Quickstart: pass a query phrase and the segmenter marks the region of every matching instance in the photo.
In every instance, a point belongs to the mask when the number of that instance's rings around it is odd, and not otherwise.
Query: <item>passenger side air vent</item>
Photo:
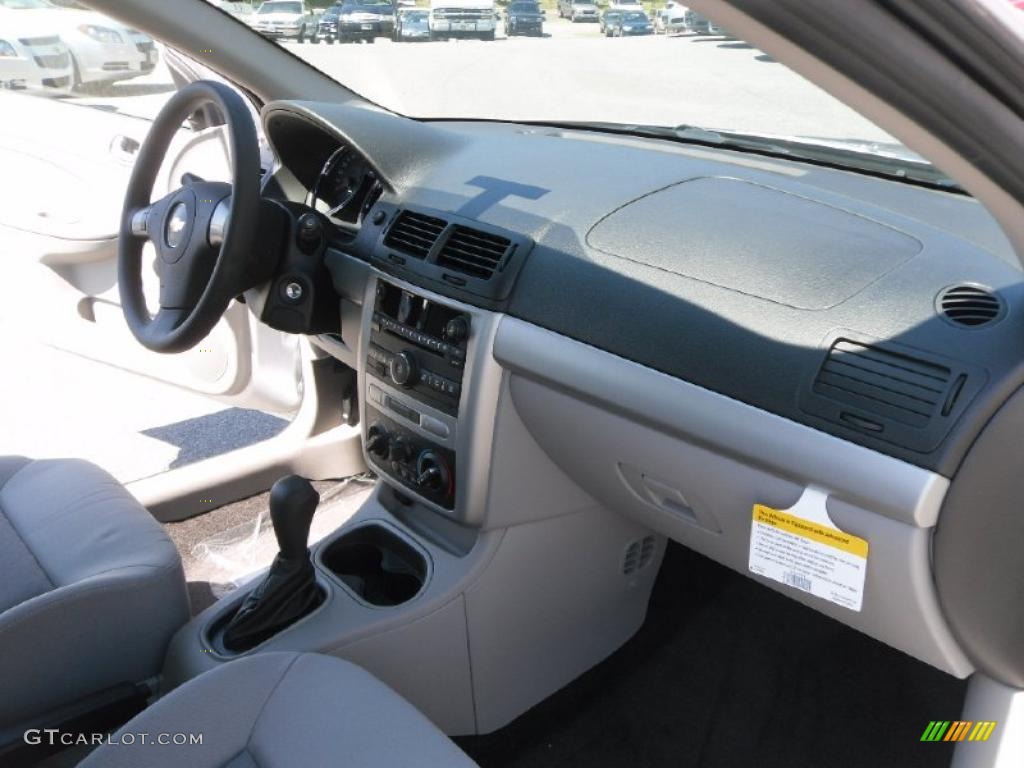
[[[438,265],[447,269],[481,279],[488,279],[500,268],[512,244],[508,238],[460,225],[456,225],[442,247],[437,259]]]
[[[447,225],[447,222],[442,219],[406,210],[400,213],[389,229],[384,241],[385,245],[404,254],[419,259],[425,259]]]
[[[646,567],[652,562],[655,550],[655,537],[647,536],[642,539],[632,542],[626,549],[623,557],[622,570],[623,575],[630,575]]]
[[[798,396],[801,410],[846,428],[873,440],[879,440],[919,453],[927,453],[937,448],[960,416],[985,385],[988,373],[982,368],[930,352],[907,347],[897,342],[880,341],[852,332],[845,332],[830,341],[827,354]]]
[[[988,289],[977,285],[963,284],[947,288],[938,297],[939,310],[944,318],[954,324],[971,328],[979,328],[993,323],[1002,317],[1004,306],[1000,297]]]
[[[839,339],[832,347],[814,382],[814,391],[836,401],[850,404],[882,418],[915,427],[922,427],[944,408],[950,386],[951,369],[872,346]],[[851,426],[865,428],[872,421],[851,415],[846,419]]]

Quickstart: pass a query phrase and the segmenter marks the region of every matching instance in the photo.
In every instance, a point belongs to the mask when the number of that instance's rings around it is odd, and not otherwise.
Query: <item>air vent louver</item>
[[[386,246],[418,259],[425,259],[447,225],[443,219],[409,211],[403,211],[398,216],[390,228],[384,242]]]
[[[511,241],[507,238],[463,226],[457,225],[442,247],[437,259],[438,265],[453,271],[483,279],[489,279],[500,267],[511,246]]]
[[[630,575],[644,568],[652,562],[655,550],[655,537],[647,536],[642,539],[633,542],[627,547],[623,557],[622,571],[623,575]]]
[[[887,420],[895,421],[914,427],[924,427],[933,416],[945,410],[952,376],[951,369],[909,356],[846,340],[838,340],[832,347],[814,382],[814,391],[835,401],[848,404]]]
[[[988,289],[978,286],[965,284],[951,287],[942,292],[938,300],[939,308],[943,316],[952,323],[965,327],[976,328],[995,322],[1003,314],[1003,304],[999,297]]]

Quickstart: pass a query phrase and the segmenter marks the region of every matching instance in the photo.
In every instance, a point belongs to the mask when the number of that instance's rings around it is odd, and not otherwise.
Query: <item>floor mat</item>
[[[269,491],[180,522],[164,524],[165,529],[176,545],[182,557],[193,614],[197,614],[228,592],[251,578],[253,574],[269,566],[278,550],[269,514]],[[343,480],[313,482],[321,499],[312,523],[309,540],[311,544],[331,534],[355,513],[372,491],[375,480],[369,475],[357,475]]]
[[[952,745],[918,741],[929,720],[957,718],[967,685],[673,543],[657,582],[645,625],[619,652],[503,729],[491,735],[458,739],[460,746],[484,768],[648,767],[865,768],[905,768],[949,766]]]

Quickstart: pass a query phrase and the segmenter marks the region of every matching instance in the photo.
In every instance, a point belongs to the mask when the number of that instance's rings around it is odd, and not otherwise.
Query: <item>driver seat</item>
[[[115,479],[97,466],[78,459],[36,460],[9,455],[0,459],[0,683],[0,745],[19,737],[25,725],[54,722],[88,707],[90,698],[122,684],[136,684],[159,674],[170,637],[189,617],[189,605],[181,560],[175,547],[158,522]]]

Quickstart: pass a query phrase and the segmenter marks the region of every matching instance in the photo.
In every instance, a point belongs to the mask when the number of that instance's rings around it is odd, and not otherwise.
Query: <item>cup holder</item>
[[[330,543],[323,551],[320,559],[323,566],[333,573],[364,601],[376,606],[395,606],[409,601],[419,593],[426,581],[427,563],[423,555],[401,538],[383,526],[370,524],[354,529]]]

